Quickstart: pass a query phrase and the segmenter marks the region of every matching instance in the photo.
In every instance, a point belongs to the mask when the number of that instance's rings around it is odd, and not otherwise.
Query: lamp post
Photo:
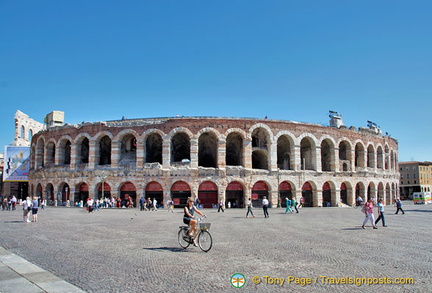
[[[104,183],[106,179],[109,175],[107,173],[107,176],[103,170],[99,176],[98,174],[98,176],[101,181],[102,186],[101,187],[101,200],[105,199],[104,198]]]

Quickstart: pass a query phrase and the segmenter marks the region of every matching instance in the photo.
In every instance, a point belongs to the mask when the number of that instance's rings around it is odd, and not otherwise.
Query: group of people
[[[370,221],[372,225],[373,229],[378,229],[377,225],[381,220],[382,222],[383,227],[387,227],[385,217],[384,204],[382,199],[379,199],[377,205],[378,213],[378,217],[375,221],[374,214],[374,203],[372,198],[370,198],[364,205],[362,208],[362,211],[365,215],[364,222],[363,220],[362,228],[365,229],[365,226],[368,221]],[[404,210],[402,208],[402,203],[400,199],[399,198],[395,200],[396,210],[395,215],[396,213],[397,215],[400,210],[403,214],[405,214]],[[362,199],[361,198],[357,198],[357,204],[361,205],[362,201]]]
[[[141,197],[139,202],[140,206],[140,211],[157,211],[158,209],[158,204],[156,199],[154,197],[152,201],[149,196],[146,201],[146,199],[143,197]]]
[[[9,196],[4,196],[2,200],[2,208],[3,212],[5,210],[9,211],[16,210],[17,200],[15,196],[13,195]]]
[[[31,201],[30,197],[26,197],[26,199],[22,201],[21,205],[23,206],[23,220],[25,223],[32,222],[37,222],[38,218],[38,214],[39,206],[43,207],[42,202],[43,204],[43,199],[41,200],[40,198],[34,197]],[[30,212],[32,217],[32,221],[31,222],[29,218]]]

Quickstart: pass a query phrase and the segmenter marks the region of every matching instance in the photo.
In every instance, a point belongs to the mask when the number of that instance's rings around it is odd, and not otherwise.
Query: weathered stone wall
[[[274,207],[278,204],[281,182],[289,183],[291,196],[298,199],[303,195],[310,196],[310,205],[320,206],[329,201],[333,207],[342,201],[352,205],[356,196],[385,198],[388,203],[397,195],[399,176],[397,164],[398,146],[396,139],[370,131],[342,128],[338,129],[318,125],[277,120],[258,119],[198,117],[194,118],[178,117],[111,121],[79,124],[52,128],[34,135],[32,142],[32,168],[30,179],[32,193],[45,196],[54,194],[73,201],[84,185],[88,188],[88,196],[97,196],[102,181],[101,172],[109,176],[104,180],[110,187],[110,196],[121,196],[121,190],[129,181],[136,189],[136,201],[141,196],[147,196],[146,188],[150,182],[158,182],[162,188],[164,202],[172,196],[171,188],[177,182],[182,181],[188,184],[192,195],[198,196],[201,184],[210,181],[217,185],[217,198],[212,201],[226,200],[226,187],[232,182],[239,182],[243,188],[241,203],[254,194],[267,194]],[[232,132],[242,137],[242,164],[238,166],[226,166],[226,146],[227,138]],[[173,162],[173,136],[184,133],[189,140],[189,159],[183,162]],[[146,139],[153,134],[158,134],[162,140],[161,149],[163,159],[159,162],[146,162]],[[285,150],[290,163],[288,167],[280,168],[278,161],[278,140],[284,136],[288,142]],[[110,164],[100,164],[103,151],[100,147],[101,140],[104,136],[110,139]],[[89,154],[88,163],[84,163],[81,153],[83,137],[89,140]],[[207,155],[215,161],[215,167],[201,167],[198,162]],[[206,149],[207,153],[199,148],[203,134],[213,139],[201,143],[201,149],[215,140],[217,145]],[[342,143],[346,149],[346,158],[340,160],[339,147]],[[267,190],[253,190],[264,181]],[[70,144],[70,162],[64,159]],[[260,137],[253,136],[257,129],[261,132]],[[125,146],[131,146],[131,137],[134,148],[128,150]],[[323,171],[322,162],[328,170]]]

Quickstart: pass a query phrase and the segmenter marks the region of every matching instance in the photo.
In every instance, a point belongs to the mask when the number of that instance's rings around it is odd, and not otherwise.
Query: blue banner
[[[30,147],[14,146],[5,146],[4,157],[4,161],[3,182],[27,182],[30,166]]]

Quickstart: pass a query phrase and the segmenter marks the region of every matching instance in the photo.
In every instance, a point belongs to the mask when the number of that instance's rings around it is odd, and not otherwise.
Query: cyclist
[[[189,197],[187,203],[187,204],[184,208],[184,215],[183,222],[188,225],[190,226],[189,235],[189,236],[193,238],[194,247],[195,246],[197,246],[195,236],[196,238],[197,232],[196,226],[198,221],[194,219],[194,212],[196,212],[200,215],[204,217],[205,217],[205,214],[204,214],[197,209],[194,204],[194,199],[191,197]]]

